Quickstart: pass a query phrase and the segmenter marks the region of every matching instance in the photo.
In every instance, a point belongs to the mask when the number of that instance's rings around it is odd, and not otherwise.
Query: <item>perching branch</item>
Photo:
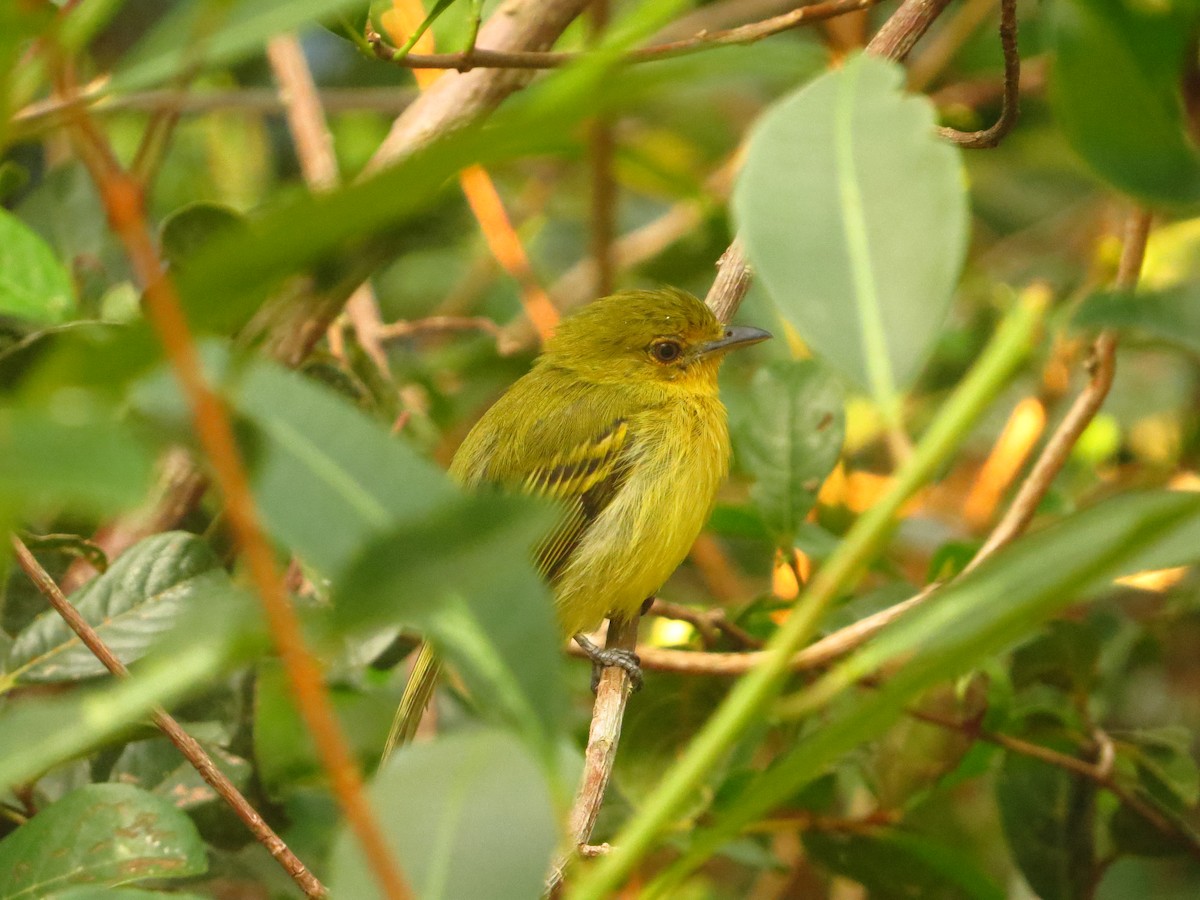
[[[629,51],[623,60],[629,63],[641,63],[673,58],[723,46],[749,44],[800,26],[870,8],[882,0],[830,0],[826,2],[802,6],[787,13],[754,23],[710,33],[702,32],[693,37]],[[476,47],[470,52],[431,54],[404,53],[387,42],[372,28],[366,38],[378,59],[406,68],[417,69],[447,69],[465,72],[480,68],[540,70],[559,68],[579,61],[587,53],[555,52],[506,51]]]
[[[255,837],[280,864],[305,894],[311,898],[321,898],[327,895],[326,889],[217,766],[199,743],[171,716],[162,708],[155,708],[153,715],[154,723],[214,790],[229,806]],[[10,540],[19,566],[82,642],[115,677],[124,678],[130,676],[127,668],[71,603],[21,540],[12,534]]]
[[[1019,113],[1020,75],[1020,59],[1017,36],[1016,0],[1001,0],[1000,25],[999,29],[1004,63],[1004,87],[1001,112],[996,122],[987,129],[974,132],[964,132],[949,128],[939,128],[939,134],[966,148],[975,149],[996,147],[1016,123]]]

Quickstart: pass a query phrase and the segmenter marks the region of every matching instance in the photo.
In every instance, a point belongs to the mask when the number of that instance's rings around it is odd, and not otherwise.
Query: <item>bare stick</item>
[[[772,18],[712,33],[700,33],[693,37],[634,50],[626,55],[624,62],[639,63],[667,59],[725,46],[748,44],[803,25],[867,9],[881,0],[829,0],[829,2],[806,5]],[[370,34],[368,39],[377,56],[383,60],[405,68],[418,69],[451,69],[463,72],[481,68],[517,70],[539,70],[559,68],[577,61],[587,54],[566,52],[510,51],[477,47],[470,53],[434,54],[402,54],[376,34]]]
[[[156,708],[153,713],[154,722],[212,788],[233,810],[254,836],[280,864],[306,895],[312,898],[326,897],[326,889],[265,821],[192,736],[162,708]],[[115,677],[124,678],[130,676],[127,668],[71,603],[21,540],[15,535],[9,537],[19,566],[82,642]]]
[[[963,132],[950,128],[939,128],[939,134],[967,148],[976,149],[996,147],[1016,123],[1019,113],[1020,75],[1020,60],[1017,36],[1016,0],[1001,0],[1000,34],[1004,65],[1004,85],[1001,112],[996,122],[987,129],[974,132]]]

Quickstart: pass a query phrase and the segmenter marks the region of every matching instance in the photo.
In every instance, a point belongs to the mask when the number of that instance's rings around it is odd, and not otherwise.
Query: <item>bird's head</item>
[[[759,328],[723,325],[705,304],[687,292],[672,288],[624,291],[597,300],[562,321],[545,347],[543,358],[547,363],[574,371],[591,380],[665,383],[706,392],[716,391],[716,370],[727,351],[771,338],[771,334]]]

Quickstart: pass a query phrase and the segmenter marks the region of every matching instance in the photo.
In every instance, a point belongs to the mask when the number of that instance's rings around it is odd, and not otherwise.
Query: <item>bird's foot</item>
[[[618,667],[624,670],[630,678],[635,692],[642,688],[643,676],[639,658],[633,650],[613,648],[601,648],[580,633],[573,638],[593,664],[591,684],[593,694],[597,691],[602,670],[608,667]]]

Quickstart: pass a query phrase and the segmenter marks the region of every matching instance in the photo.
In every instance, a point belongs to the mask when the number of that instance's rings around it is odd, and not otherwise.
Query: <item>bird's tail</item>
[[[409,743],[415,734],[423,714],[430,700],[440,672],[440,664],[431,645],[426,641],[420,648],[395,716],[381,757],[385,762],[395,748]]]

